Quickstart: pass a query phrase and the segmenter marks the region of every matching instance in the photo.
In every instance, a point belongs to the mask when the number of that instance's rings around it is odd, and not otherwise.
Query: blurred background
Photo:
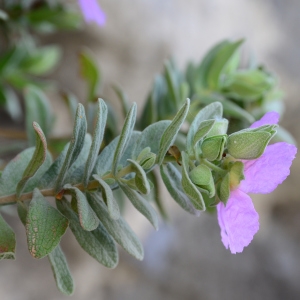
[[[103,99],[109,99],[113,108],[120,115],[119,105],[111,86],[116,83],[125,91],[131,101],[138,102],[139,112],[153,83],[154,75],[163,71],[163,62],[173,56],[181,69],[191,60],[198,62],[213,45],[224,39],[245,39],[242,52],[247,56],[253,56],[278,76],[284,95],[286,109],[280,124],[290,131],[299,145],[300,135],[298,123],[300,112],[299,100],[300,62],[299,50],[300,42],[300,3],[296,0],[226,0],[151,0],[121,0],[117,1],[101,0],[100,4],[107,17],[106,25],[100,28],[95,24],[89,24],[75,32],[62,32],[40,35],[42,44],[61,44],[64,58],[47,78],[58,81],[60,86],[76,95],[80,101],[85,101],[86,85],[80,78],[78,54],[84,46],[90,48],[101,69]],[[300,299],[300,279],[300,204],[298,192],[300,161],[296,158],[291,169],[291,176],[271,194],[253,197],[255,206],[260,216],[260,230],[251,243],[242,254],[232,255],[221,243],[216,215],[202,214],[197,218],[186,213],[173,202],[165,190],[163,197],[170,212],[170,219],[168,223],[161,222],[159,231],[155,232],[145,219],[127,205],[126,218],[145,246],[145,259],[140,263],[120,249],[120,262],[116,270],[109,270],[97,263],[76,245],[76,240],[68,231],[63,238],[62,247],[67,257],[76,285],[73,299],[135,300],[162,299],[202,299],[206,300],[229,299],[233,300],[244,299]],[[1,260],[0,287],[1,299],[18,300],[65,299],[56,288],[47,259],[33,260],[27,249],[24,227],[18,219],[7,216],[17,235],[17,261]],[[58,116],[52,134],[59,138],[70,134],[72,130],[72,121],[67,109],[55,92],[50,92],[51,106]],[[0,110],[0,123],[2,128],[22,128],[23,123],[15,123],[5,111]],[[74,8],[78,10],[77,1],[68,1]],[[1,148],[6,143],[2,138]]]

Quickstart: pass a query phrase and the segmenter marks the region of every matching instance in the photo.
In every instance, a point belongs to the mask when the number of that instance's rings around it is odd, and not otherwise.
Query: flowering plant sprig
[[[296,150],[294,146],[281,143],[267,146],[269,142],[276,132],[277,115],[269,114],[250,128],[227,135],[228,121],[223,118],[223,108],[221,103],[217,102],[208,105],[197,114],[189,128],[184,145],[175,139],[190,110],[190,102],[188,98],[172,120],[163,120],[152,124],[142,131],[134,131],[137,111],[136,104],[132,105],[126,116],[121,133],[98,154],[104,137],[108,113],[107,105],[100,98],[97,103],[97,109],[93,134],[87,134],[87,123],[84,107],[79,103],[76,113],[72,139],[54,162],[47,148],[47,142],[41,127],[34,121],[33,126],[36,136],[36,147],[24,150],[5,167],[0,178],[0,205],[17,204],[18,215],[25,227],[29,251],[34,258],[48,257],[59,289],[66,294],[72,294],[74,287],[73,281],[64,255],[59,245],[62,237],[69,227],[82,248],[100,263],[109,268],[114,268],[118,262],[118,253],[116,242],[137,259],[142,259],[144,254],[142,244],[123,218],[113,191],[119,188],[138,211],[145,216],[154,227],[158,229],[158,216],[153,207],[144,197],[158,187],[152,183],[155,165],[159,165],[161,177],[167,189],[176,202],[185,210],[192,214],[197,215],[208,208],[217,206],[223,242],[233,253],[242,251],[243,247],[248,245],[258,228],[258,217],[246,192],[269,192],[285,179]],[[14,259],[16,242],[14,232],[0,215],[0,257],[7,259]],[[46,195],[56,199],[56,209],[45,199]],[[265,184],[266,177],[271,177],[269,172],[273,172],[274,181]],[[277,164],[270,165],[270,159],[276,159]]]

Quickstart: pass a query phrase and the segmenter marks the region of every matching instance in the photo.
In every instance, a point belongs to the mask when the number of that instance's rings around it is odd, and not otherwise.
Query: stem
[[[226,175],[227,172],[221,168],[212,163],[205,159],[201,159],[201,161],[200,162],[208,167],[212,170],[222,175]]]
[[[7,196],[4,196],[0,197],[0,205],[6,204],[15,203],[18,201],[24,201],[32,199],[33,195],[33,192],[23,193],[18,199],[15,193]],[[97,189],[100,185],[97,180],[91,180],[88,185],[86,189],[83,184],[84,183],[79,183],[73,186],[75,187],[82,191],[87,190],[92,190]],[[129,165],[122,169],[118,172],[116,177],[119,178],[123,177],[128,174],[132,172],[133,172],[132,165]],[[50,196],[54,197],[60,194],[56,192],[54,188],[49,189],[39,190],[44,197]],[[102,177],[103,181],[104,180],[108,178],[114,178],[113,173],[109,173]],[[64,194],[69,194],[69,192],[65,190]]]

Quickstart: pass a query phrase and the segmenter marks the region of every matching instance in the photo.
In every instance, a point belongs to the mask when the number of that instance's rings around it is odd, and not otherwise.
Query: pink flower
[[[293,145],[283,142],[267,146],[265,151],[262,156],[254,160],[244,161],[244,170],[245,180],[242,181],[236,190],[231,191],[227,204],[219,203],[217,207],[219,225],[221,229],[221,238],[226,249],[230,248],[231,253],[243,252],[243,248],[249,245],[259,228],[259,217],[254,207],[251,199],[246,193],[262,193],[264,194],[272,192],[275,188],[285,180],[290,173],[289,169],[297,152],[297,148]],[[277,124],[279,116],[276,112],[269,112],[263,116],[260,120],[252,124],[251,128],[256,128],[265,125]]]
[[[101,9],[97,1],[98,0],[78,0],[79,5],[84,16],[86,22],[96,22],[99,26],[103,26],[105,24],[106,18],[105,14],[104,13]]]

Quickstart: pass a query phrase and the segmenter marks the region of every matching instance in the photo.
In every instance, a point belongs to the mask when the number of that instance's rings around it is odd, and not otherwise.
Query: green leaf
[[[93,135],[92,143],[87,161],[85,166],[85,170],[83,180],[84,185],[87,186],[90,177],[96,162],[104,134],[107,117],[107,107],[105,103],[102,99],[98,99],[98,106],[96,122]]]
[[[193,154],[193,143],[195,135],[200,128],[200,125],[203,121],[213,119],[220,119],[222,116],[223,112],[223,108],[221,103],[219,102],[215,102],[208,105],[199,111],[190,125],[186,140],[186,145],[187,151],[190,155]]]
[[[202,196],[200,192],[195,185],[194,185],[189,177],[189,158],[187,154],[186,154],[183,150],[181,154],[182,156],[182,179],[181,181],[183,189],[186,194],[191,200],[194,206],[197,210],[202,210],[204,211],[206,209],[204,201]]]
[[[88,193],[87,197],[91,206],[109,233],[115,240],[119,244],[121,245],[123,249],[136,258],[142,261],[144,254],[143,247],[140,241],[136,235],[129,226],[122,216],[119,217],[118,220],[112,220],[110,216],[107,208],[100,197],[96,193],[92,193],[89,195]]]
[[[79,54],[80,70],[81,76],[85,79],[88,85],[88,99],[87,97],[88,102],[89,102],[93,101],[96,96],[101,77],[100,72],[99,72],[94,58],[89,51],[85,50],[84,50]]]
[[[57,287],[63,294],[67,295],[71,295],[74,291],[74,283],[67,263],[66,258],[59,245],[48,255],[48,257],[56,283]]]
[[[35,120],[39,124],[44,133],[46,137],[48,136],[51,128],[53,118],[50,106],[49,101],[46,96],[41,89],[34,86],[28,86],[25,91],[24,96],[26,112],[26,130],[30,145],[35,145],[35,133],[32,128],[32,124]]]
[[[172,101],[174,106],[176,107],[180,104],[179,87],[176,86],[176,82],[174,76],[172,68],[172,65],[168,60],[165,64],[165,77],[167,82],[169,93],[171,97],[170,97]]]
[[[137,210],[147,218],[154,227],[157,231],[158,229],[158,219],[156,211],[153,208],[139,193],[131,189],[131,188],[119,181],[120,182],[118,182],[122,190],[133,205]]]
[[[119,100],[120,100],[122,111],[125,118],[128,113],[130,108],[129,107],[129,103],[127,95],[126,95],[121,88],[115,85],[114,84],[113,89],[117,95]]]
[[[167,163],[160,166],[160,170],[161,176],[166,187],[172,197],[178,204],[180,206],[186,211],[194,215],[199,215],[199,211],[196,210],[188,197],[183,190],[181,182],[182,178],[181,174],[175,166],[171,163]]]
[[[115,199],[114,199],[112,191],[109,185],[103,180],[101,178],[99,175],[94,174],[93,177],[93,178],[99,182],[102,193],[102,196],[107,206],[107,209],[110,217],[115,220],[119,219],[120,215],[120,212],[119,207]]]
[[[15,259],[15,251],[16,243],[15,234],[10,226],[8,225],[0,214],[0,260],[5,259]]]
[[[171,123],[171,121],[167,120],[163,120],[150,125],[142,131],[141,135],[140,136],[135,145],[132,156],[134,158],[136,158],[145,147],[150,146],[151,148],[151,152],[157,154],[158,154],[160,146],[160,141],[162,136],[166,129]]]
[[[179,130],[185,119],[189,110],[190,102],[189,98],[188,100],[187,98],[185,103],[178,112],[175,116],[171,123],[166,129],[163,134],[160,141],[160,146],[159,151],[157,157],[157,162],[160,166],[162,164],[164,159],[165,155],[170,147],[173,143]]]
[[[132,133],[135,123],[136,117],[136,113],[137,107],[136,109],[136,104],[134,103],[131,108],[125,120],[120,137],[118,144],[115,151],[113,160],[112,165],[112,172],[115,176],[116,175],[117,169],[118,164],[122,155],[124,152]]]
[[[219,86],[222,72],[230,60],[233,56],[235,52],[240,46],[243,42],[243,40],[239,40],[239,41],[232,43],[230,42],[223,45],[216,54],[211,64],[207,74],[207,79],[208,87],[212,89],[217,89]]]
[[[197,131],[194,136],[193,141],[193,148],[197,145],[199,141],[205,137],[210,131],[215,123],[216,120],[212,120],[214,119],[210,120],[206,120],[201,122]]]
[[[80,153],[84,145],[84,141],[86,133],[87,128],[87,124],[85,115],[84,108],[81,104],[79,104],[76,113],[76,117],[73,132],[72,138],[63,164],[59,174],[58,175],[55,186],[55,191],[59,191],[64,184],[65,177],[68,170],[76,160]]]
[[[61,201],[56,201],[58,209],[69,219],[70,223],[70,228],[81,247],[90,255],[100,263],[109,268],[114,268],[118,263],[118,253],[116,245],[114,241],[102,224],[101,221],[97,229],[90,231],[86,231],[80,226],[78,218],[75,212],[71,209],[70,205],[64,197]]]
[[[127,160],[131,163],[136,174],[135,177],[135,183],[137,187],[142,194],[149,194],[150,192],[150,185],[145,172],[141,166],[135,161],[130,159]]]
[[[29,56],[25,59],[23,60],[21,65],[20,66],[21,69],[33,75],[44,75],[45,73],[49,73],[55,67],[59,61],[62,55],[61,49],[57,46],[51,45],[52,46],[47,46],[38,48],[33,51],[30,51]]]
[[[9,162],[3,171],[0,180],[0,194],[1,196],[12,194],[16,192],[17,184],[21,180],[26,169],[32,158],[35,151],[35,148],[32,147],[25,150],[20,153],[13,159]],[[34,176],[28,180],[25,190],[26,191],[32,190],[37,184],[44,172],[48,169],[52,162],[51,155],[47,151],[47,156],[44,164],[42,165]]]
[[[4,101],[4,105],[5,109],[13,120],[17,122],[20,121],[20,120],[22,116],[22,109],[20,103],[16,94],[14,90],[9,87],[5,86],[1,91],[1,98],[2,98],[0,102]]]
[[[76,200],[77,202],[77,206],[80,224],[84,230],[89,231],[95,230],[98,226],[99,224],[99,220],[94,212],[91,208],[85,196],[78,188],[74,187],[69,184],[67,184],[62,188],[65,190],[70,192],[72,196],[72,198]]]
[[[41,193],[38,189],[34,189],[33,196],[29,206],[26,223],[26,230],[28,246],[29,251],[34,258],[41,258],[49,254],[56,248],[60,241],[68,226],[68,220],[57,210],[53,207],[46,201]]]
[[[16,189],[16,193],[17,197],[19,197],[23,190],[28,180],[35,175],[39,168],[42,166],[46,159],[47,153],[47,145],[46,138],[42,130],[39,125],[35,122],[33,122],[33,127],[35,131],[36,135],[36,144],[35,151],[29,163],[22,176],[22,178],[19,182]]]
[[[200,164],[189,173],[189,176],[192,182],[199,186],[204,185],[208,185],[210,182],[212,178],[211,170],[205,165],[201,164]]]

